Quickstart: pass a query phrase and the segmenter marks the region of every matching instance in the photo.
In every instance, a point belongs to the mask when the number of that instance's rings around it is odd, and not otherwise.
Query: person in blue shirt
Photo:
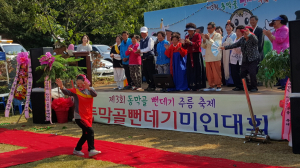
[[[133,85],[132,80],[130,76],[129,63],[129,55],[126,55],[125,52],[126,52],[128,48],[132,43],[130,38],[127,37],[129,37],[129,33],[127,31],[123,31],[122,34],[122,38],[123,40],[120,46],[120,54],[124,70],[125,70],[125,75],[127,79],[128,84],[129,85],[124,87],[125,90],[129,90],[131,89]]]
[[[165,32],[161,31],[160,30],[157,34],[157,36],[158,42],[156,52],[157,50],[157,62],[156,60],[158,74],[169,74],[170,72],[170,58],[168,58],[165,54],[165,49],[166,51],[165,45],[169,45],[169,43],[166,39],[165,41],[165,36],[166,36]]]
[[[169,45],[169,43],[166,39],[165,41],[166,34],[164,33],[166,32],[160,31],[156,33],[158,34],[157,35],[158,43],[156,48],[157,58],[157,62],[156,60],[158,74],[170,74],[170,58],[168,58],[165,54],[165,49],[166,51],[165,45]],[[163,89],[161,91],[165,92],[167,90]]]

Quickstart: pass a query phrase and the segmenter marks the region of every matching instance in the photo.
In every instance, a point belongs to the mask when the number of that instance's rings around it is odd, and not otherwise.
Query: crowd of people
[[[204,27],[198,27],[193,23],[188,23],[185,30],[187,34],[183,40],[181,34],[170,30],[160,31],[155,34],[157,41],[155,41],[149,36],[147,26],[140,29],[141,37],[138,35],[130,35],[126,30],[116,37],[116,44],[111,48],[111,58],[113,59],[114,77],[118,87],[113,89],[138,90],[142,90],[142,81],[144,76],[148,85],[145,91],[156,91],[153,74],[171,74],[176,88],[161,89],[161,91],[221,91],[223,86],[234,86],[233,91],[239,91],[244,90],[241,79],[246,77],[249,91],[254,92],[258,91],[257,85],[259,84],[256,77],[259,67],[259,62],[264,59],[263,49],[265,36],[269,38],[273,45],[273,49],[280,53],[289,47],[289,30],[287,26],[288,18],[284,15],[280,15],[272,20],[271,27],[274,27],[275,31],[265,30],[258,26],[258,16],[251,16],[250,21],[251,26],[235,25],[229,21],[225,24],[226,36],[222,28],[213,22],[207,23],[207,29],[208,33],[204,34]],[[220,52],[216,55],[211,50],[212,46],[218,44]],[[284,88],[286,79],[280,79],[281,87],[279,88]],[[127,79],[128,85],[124,87],[124,80]],[[208,82],[209,87],[206,87],[206,79]]]

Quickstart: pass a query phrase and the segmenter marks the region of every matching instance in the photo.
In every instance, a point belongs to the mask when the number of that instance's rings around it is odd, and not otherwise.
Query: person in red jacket
[[[133,84],[132,86],[132,90],[136,90],[140,91],[142,89],[141,86],[142,82],[141,65],[141,57],[140,53],[136,53],[136,52],[138,49],[139,45],[138,41],[139,37],[138,35],[132,35],[131,38],[132,43],[128,48],[128,50],[124,53],[127,55],[129,55],[129,63],[130,75],[132,79]]]
[[[76,147],[73,152],[73,154],[77,155],[82,156],[85,154],[81,152],[83,144],[87,141],[88,145],[89,156],[91,157],[100,153],[102,152],[95,150],[94,143],[94,131],[92,127],[93,116],[92,112],[93,106],[93,97],[96,97],[97,95],[96,91],[92,88],[89,87],[90,83],[87,78],[83,75],[79,75],[76,80],[76,84],[78,88],[73,87],[72,89],[66,89],[63,85],[62,81],[60,79],[56,79],[56,83],[61,90],[65,95],[72,96],[74,97],[75,110],[74,111],[74,116],[76,124],[82,129],[82,136],[78,142]],[[72,84],[73,86],[73,80],[72,82],[71,80]]]
[[[166,52],[165,50],[165,54],[169,59],[170,57],[170,73],[172,74],[174,83],[175,85],[175,89],[170,89],[170,91],[175,90],[180,91],[189,90],[187,81],[186,68],[186,58],[187,50],[186,50],[182,48],[182,44],[179,42],[180,38],[181,37],[177,34],[176,34],[171,37],[172,43],[173,44],[169,45],[165,44]]]
[[[193,23],[187,23],[185,31],[188,31],[188,35],[185,38],[185,40],[181,40],[184,49],[187,49],[188,54],[187,55],[187,62],[186,66],[187,70],[187,79],[189,88],[195,91],[199,90],[206,87],[206,82],[205,67],[204,67],[202,55],[201,50],[201,35],[198,33],[196,33],[196,25]]]

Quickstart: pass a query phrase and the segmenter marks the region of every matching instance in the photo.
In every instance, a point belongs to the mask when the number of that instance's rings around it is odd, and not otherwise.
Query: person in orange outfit
[[[177,34],[176,34],[171,37],[172,43],[173,44],[169,45],[165,44],[166,52],[165,50],[165,54],[169,59],[170,57],[170,73],[172,74],[174,83],[175,84],[175,88],[169,89],[170,91],[175,90],[180,91],[189,90],[188,85],[186,71],[186,67],[187,57],[186,59],[187,50],[186,50],[182,48],[182,44],[179,42],[180,38],[181,37]]]
[[[221,34],[220,34],[215,31],[216,27],[215,23],[213,22],[209,22],[211,23],[208,23],[207,29],[209,33],[207,34],[201,34],[201,35],[203,39],[203,43],[201,44],[202,48],[206,49],[205,62],[206,60],[206,73],[209,84],[209,88],[204,89],[204,91],[221,91],[222,89],[221,87],[222,83],[221,64],[221,62],[222,52],[219,52],[217,56],[214,55],[211,50],[212,45],[216,42],[220,47],[222,43],[222,38]],[[217,88],[214,87],[217,86]]]
[[[95,150],[94,143],[94,131],[92,127],[93,116],[92,112],[93,106],[93,97],[96,97],[97,95],[96,91],[92,88],[89,87],[90,83],[87,78],[83,75],[79,75],[76,80],[77,89],[74,85],[72,89],[66,89],[63,85],[62,81],[60,79],[56,79],[56,83],[61,90],[65,95],[72,96],[74,97],[75,103],[74,101],[75,106],[74,117],[77,124],[82,130],[82,136],[78,142],[76,147],[73,152],[73,154],[77,155],[82,156],[85,154],[81,152],[83,144],[87,141],[88,145],[89,156],[91,157],[100,153],[102,152]],[[72,80],[72,85],[73,85],[73,81]]]

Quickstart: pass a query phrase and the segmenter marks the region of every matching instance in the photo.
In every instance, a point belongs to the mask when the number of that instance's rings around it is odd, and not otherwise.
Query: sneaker
[[[204,91],[215,91],[217,89],[213,88],[210,87],[203,90]]]
[[[121,87],[117,88],[120,90],[123,90],[123,88]]]
[[[137,89],[134,85],[132,88],[132,90],[136,90]]]
[[[84,153],[80,151],[78,151],[74,149],[73,154],[76,155],[80,156],[84,156]]]
[[[118,90],[120,88],[116,87],[118,88],[114,88],[113,90]]]
[[[94,149],[94,150],[89,151],[89,157],[91,157],[101,153],[101,151],[98,151]]]
[[[221,87],[217,87],[216,91],[221,91],[223,89]]]
[[[138,88],[135,90],[140,91],[142,90],[142,88]]]

